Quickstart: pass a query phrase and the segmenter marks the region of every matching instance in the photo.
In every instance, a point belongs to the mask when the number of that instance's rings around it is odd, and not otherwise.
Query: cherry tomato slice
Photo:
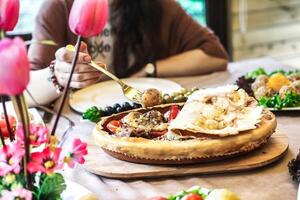
[[[3,114],[0,119],[0,128],[2,133],[5,138],[6,138],[10,135],[8,135],[8,130],[6,124],[5,118]],[[16,120],[14,116],[8,115],[8,119],[12,132],[14,132],[16,125]]]
[[[196,194],[188,194],[181,199],[183,200],[203,200],[203,199],[200,195]]]
[[[119,121],[117,120],[113,120],[109,122],[106,126],[107,129],[113,133],[116,133],[116,130],[123,124]]]
[[[179,107],[176,105],[172,105],[170,110],[169,121],[169,122],[175,119],[177,116],[179,112]]]

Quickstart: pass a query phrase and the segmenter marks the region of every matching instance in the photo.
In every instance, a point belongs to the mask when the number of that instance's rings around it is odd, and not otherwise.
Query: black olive
[[[106,115],[111,115],[115,112],[114,111],[113,107],[109,106],[108,106],[106,107],[105,107],[104,111],[108,114]]]
[[[113,105],[113,108],[118,109],[116,108],[120,107],[122,106],[118,103],[117,103]]]
[[[123,112],[123,111],[122,107],[117,107],[116,110],[117,113]]]
[[[136,108],[134,109],[139,108],[142,106],[140,105],[141,104],[133,103],[133,108]]]
[[[108,116],[109,115],[107,111],[103,110],[102,111],[101,113],[103,114],[100,116]]]
[[[129,110],[133,107],[127,102],[125,102],[125,104],[124,102],[122,106],[125,111]]]

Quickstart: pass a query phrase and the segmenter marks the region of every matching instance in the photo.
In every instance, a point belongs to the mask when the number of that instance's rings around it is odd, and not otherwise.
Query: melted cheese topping
[[[179,114],[176,119],[171,122],[169,129],[172,130],[177,129],[209,134],[213,134],[223,136],[238,134],[241,131],[255,129],[261,118],[263,108],[257,105],[256,100],[248,95],[244,90],[240,89],[236,86],[226,86],[213,89],[206,89],[197,91],[191,95]]]

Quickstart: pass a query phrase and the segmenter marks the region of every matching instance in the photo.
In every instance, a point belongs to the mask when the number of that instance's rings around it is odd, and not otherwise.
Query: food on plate
[[[197,186],[194,186],[189,189],[181,191],[173,195],[171,195],[168,197],[156,197],[150,199],[152,200],[240,200],[240,199],[237,195],[230,191],[226,189],[215,189],[211,190]]]
[[[151,107],[161,104],[162,100],[161,94],[160,91],[154,88],[150,88],[150,89],[145,90],[142,95],[142,100],[141,105],[142,103],[143,107]]]
[[[135,103],[131,104],[127,102],[121,105],[118,103],[112,106],[108,106],[104,108],[99,108],[95,106],[92,107],[88,109],[83,113],[82,118],[90,121],[96,123],[100,121],[102,117],[108,116],[130,110],[136,109],[141,107],[141,105]],[[189,89],[183,88],[179,91],[171,94],[164,94],[162,98],[160,96],[160,102],[161,104],[185,102],[190,95],[194,92],[200,89],[196,88]]]
[[[177,103],[186,102],[187,98],[194,92],[199,90],[199,88],[195,87],[191,89],[183,88],[180,90],[176,92],[169,94],[164,94],[163,97],[163,103]]]
[[[287,86],[291,85],[291,82],[287,77],[280,73],[278,73],[271,75],[267,80],[267,87],[276,92],[280,92],[279,91],[283,86]]]
[[[127,102],[126,102],[121,105],[118,103],[117,103],[112,106],[108,106],[104,108],[99,108],[95,106],[92,107],[86,110],[87,111],[82,114],[83,119],[88,120],[95,123],[99,122],[101,119],[103,117],[122,112],[135,109],[141,107],[141,105],[135,103],[131,104]]]
[[[175,132],[180,131],[188,131],[195,135],[199,133],[204,134],[209,134],[221,136],[234,135],[247,130],[255,129],[260,120],[262,113],[262,107],[258,106],[256,100],[248,95],[243,89],[240,89],[236,86],[227,86],[225,87],[221,87],[214,89],[206,89],[190,96],[188,100],[175,120],[171,122],[169,129]]]
[[[0,120],[0,128],[2,133],[5,138],[7,138],[9,136],[7,127],[4,115],[1,115]],[[10,126],[11,131],[14,133],[16,129],[16,118],[14,116],[10,115],[8,115],[8,119]]]
[[[164,164],[192,163],[222,159],[248,152],[257,148],[266,143],[275,130],[276,126],[276,120],[274,115],[257,104],[257,101],[243,90],[235,86],[223,86],[223,87],[204,89],[194,92],[188,99],[186,103],[168,104],[161,105],[149,108],[142,108],[113,115],[102,119],[96,126],[93,134],[96,141],[106,152],[115,157],[124,160],[141,163]]]
[[[133,111],[126,114],[119,120],[112,120],[106,124],[107,130],[113,135],[117,137],[139,137],[153,139],[164,135],[167,131],[170,121],[176,117],[179,111],[178,105],[172,105],[169,110],[164,111],[154,110],[150,110],[145,112],[137,111]]]
[[[262,68],[256,70],[248,73],[244,76],[240,77],[237,81],[237,85],[245,90],[249,95],[254,96],[258,100],[259,104],[265,107],[274,108],[279,110],[283,108],[290,107],[296,107],[300,106],[300,71],[297,70],[293,71],[289,71],[279,70],[268,73]]]

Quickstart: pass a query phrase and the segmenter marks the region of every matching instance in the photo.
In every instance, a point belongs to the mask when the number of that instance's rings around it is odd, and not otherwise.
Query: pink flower
[[[20,162],[25,153],[25,151],[21,146],[21,144],[17,143],[11,143],[0,149],[0,176],[6,176],[8,173],[13,172],[17,174],[21,171]]]
[[[59,160],[60,154],[62,149],[61,148],[57,148],[52,152],[49,147],[47,147],[41,152],[35,152],[31,154],[31,160],[27,165],[27,169],[30,173],[34,173],[39,172],[51,174],[55,172],[55,170],[58,170],[62,168],[63,167],[63,163]]]
[[[109,9],[108,0],[74,0],[74,2],[70,13],[69,20],[69,24],[70,28],[74,34],[79,35],[84,37],[88,37],[95,36],[101,33],[108,19],[109,11]]]
[[[16,25],[19,17],[19,0],[0,0],[0,29],[2,29],[4,31],[12,31]]]
[[[39,146],[44,143],[48,141],[48,130],[45,126],[36,124],[30,124],[30,134],[29,136],[30,140],[30,144],[36,147],[37,146]],[[23,126],[21,125],[19,125],[15,133],[16,133],[17,138],[21,141],[22,145],[24,142]]]
[[[32,193],[29,191],[25,189],[21,188],[17,188],[12,191],[10,191],[6,190],[2,191],[2,196],[0,200],[13,200],[17,199],[28,200],[32,200]]]
[[[14,40],[8,39],[4,39],[0,41],[0,95],[9,95],[14,96],[22,93],[26,88],[29,81],[29,64],[26,49],[23,40],[19,38],[12,39]]]
[[[69,155],[70,156],[65,157],[65,161],[69,166],[69,167],[73,168],[77,162],[78,163],[83,164],[85,161],[84,156],[88,154],[87,147],[87,143],[82,142],[80,139],[75,139],[73,142],[72,150]]]

